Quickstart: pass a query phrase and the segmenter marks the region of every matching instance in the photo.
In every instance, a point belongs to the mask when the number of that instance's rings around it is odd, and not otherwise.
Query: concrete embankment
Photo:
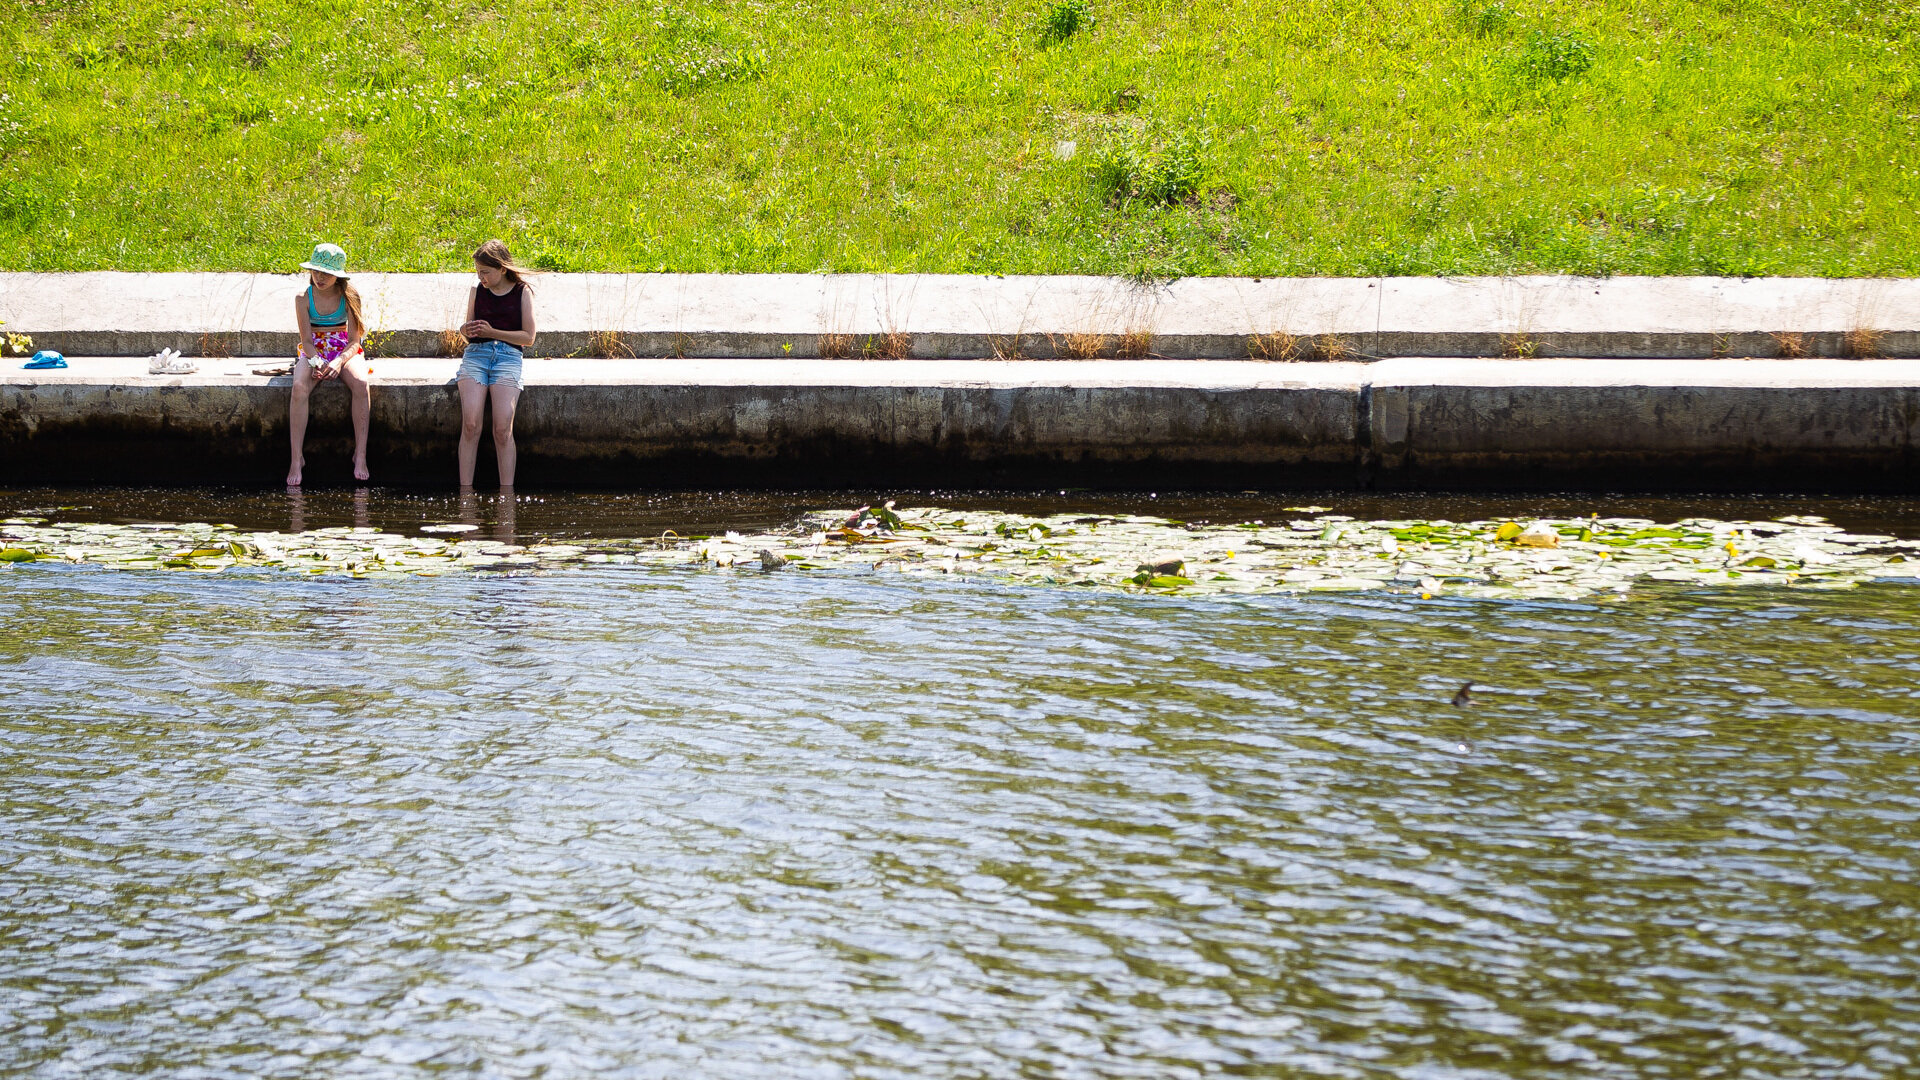
[[[1920,423],[1920,362],[1909,360],[1785,360],[1457,359],[1425,357],[1361,362],[630,359],[531,360],[517,427],[523,485],[1037,486],[1235,488],[1456,487],[1916,491],[1915,432]],[[0,482],[271,483],[285,471],[287,379],[249,375],[253,361],[208,359],[194,376],[147,376],[144,358],[75,358],[67,371],[22,372],[14,361],[0,377]],[[446,484],[459,420],[451,359],[376,359],[372,465],[377,482]],[[348,445],[345,392],[326,386],[314,398],[308,473],[318,483],[345,481]]]
[[[558,356],[829,357],[836,355],[948,358],[1150,355],[1186,358],[1454,356],[1672,357],[1920,355],[1920,280],[1527,277],[1295,279],[1195,278],[1151,287],[1109,278],[906,275],[750,275],[552,274],[537,283],[541,353]],[[303,276],[246,274],[0,273],[0,320],[45,347],[76,355],[142,355],[168,346],[193,355],[287,356],[294,346],[293,307]],[[470,275],[357,274],[379,350],[395,356],[440,356],[463,317]]]
[[[828,275],[554,275],[538,281],[539,343],[517,425],[525,484],[983,485],[1149,487],[1444,487],[1916,490],[1914,444],[1920,401],[1920,360],[1794,358],[1920,356],[1920,281],[1776,279],[1192,279],[1151,287],[1111,279]],[[78,358],[66,372],[0,372],[0,482],[270,482],[285,470],[287,380],[251,376],[249,357],[289,357],[301,278],[290,274],[0,274],[0,315],[7,329]],[[417,359],[456,351],[469,276],[360,274],[376,367],[372,466],[381,482],[446,482],[458,423],[451,358]],[[319,482],[346,478],[345,394],[329,386],[315,398],[308,471]],[[167,345],[206,359],[193,377],[148,376],[141,356]],[[1144,354],[1164,359],[1063,359]]]

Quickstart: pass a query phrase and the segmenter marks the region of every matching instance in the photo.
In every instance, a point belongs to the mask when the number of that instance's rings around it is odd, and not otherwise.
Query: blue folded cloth
[[[63,369],[68,367],[68,363],[62,354],[56,351],[48,350],[42,350],[34,354],[30,361],[23,365],[24,369],[34,370],[55,369]]]

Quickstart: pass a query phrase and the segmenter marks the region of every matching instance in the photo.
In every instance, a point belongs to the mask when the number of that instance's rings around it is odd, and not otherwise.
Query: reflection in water
[[[478,527],[480,523],[479,512],[479,496],[469,489],[463,489],[456,495],[455,522]]]
[[[517,544],[516,534],[517,498],[510,490],[506,490],[494,497],[495,518],[494,539],[507,544]]]
[[[285,492],[287,519],[286,531],[292,534],[298,534],[306,531],[307,505],[307,497],[301,489],[289,487]]]
[[[0,767],[8,780],[0,830],[0,998],[10,1070],[27,1074],[396,1076],[422,1072],[689,1077],[1370,1077],[1915,1076],[1920,860],[1911,832],[1920,767],[1920,590],[1685,596],[1618,606],[1269,597],[1225,603],[890,579],[597,573],[371,582],[105,573],[37,564],[0,572]],[[1447,704],[1472,678],[1474,705]]]
[[[1807,514],[1824,515],[1850,531],[1920,538],[1920,499],[1804,496],[1683,498],[1618,496],[1392,495],[1352,492],[1284,495],[919,492],[521,492],[511,501],[512,531],[520,537],[653,537],[670,528],[680,535],[762,531],[791,523],[809,510],[877,505],[896,497],[902,506],[934,505],[1026,514],[1140,514],[1204,523],[1287,520],[1293,507],[1314,504],[1360,519],[1472,519],[1600,514],[1672,521],[1691,516],[1736,520]],[[231,523],[250,532],[360,525],[405,533],[430,524],[458,522],[488,527],[481,515],[488,505],[475,496],[375,488],[324,489],[285,495],[218,489],[99,489],[0,491],[0,516],[45,516],[65,521],[118,523],[203,521]]]

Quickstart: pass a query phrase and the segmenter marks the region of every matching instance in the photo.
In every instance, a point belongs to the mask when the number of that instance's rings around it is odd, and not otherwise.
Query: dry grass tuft
[[[1535,358],[1539,355],[1540,347],[1538,340],[1524,333],[1502,335],[1502,356],[1506,358],[1529,359]]]
[[[1311,359],[1323,362],[1339,362],[1353,359],[1358,355],[1345,338],[1338,335],[1323,335],[1313,339],[1309,355]]]
[[[1877,358],[1883,354],[1883,331],[1860,327],[1846,332],[1843,338],[1843,356],[1850,358]]]
[[[692,351],[694,344],[693,337],[683,332],[675,332],[670,339],[669,351],[671,356],[676,359],[685,358]]]
[[[458,329],[448,328],[439,332],[437,336],[437,343],[439,350],[439,355],[447,357],[460,356],[463,352],[468,342]]]
[[[1795,359],[1806,357],[1809,352],[1808,341],[1803,333],[1782,331],[1769,334],[1776,344],[1776,354],[1781,358]]]
[[[817,355],[821,358],[833,359],[848,358],[853,354],[854,341],[850,334],[822,333],[817,338]]]
[[[1118,359],[1143,359],[1151,355],[1152,331],[1135,328],[1120,335],[1113,354]]]
[[[1300,337],[1283,331],[1276,331],[1271,333],[1250,335],[1247,340],[1247,351],[1250,359],[1273,362],[1294,362],[1304,359],[1307,351]]]
[[[862,355],[867,358],[891,359],[895,360],[911,358],[912,340],[910,335],[904,332],[891,331],[877,336],[869,336],[862,344]]]
[[[991,337],[990,342],[994,359],[1003,361],[1024,360],[1030,359],[1021,336],[1016,335],[1009,337]]]
[[[1077,360],[1091,360],[1109,355],[1111,340],[1108,335],[1088,332],[1076,332],[1057,335],[1047,335],[1054,357]]]
[[[226,359],[234,356],[236,335],[225,333],[201,333],[198,337],[198,353],[201,357],[209,359]]]
[[[602,330],[589,333],[587,351],[591,357],[605,359],[630,359],[635,357],[635,353],[626,341],[622,332],[611,330]]]

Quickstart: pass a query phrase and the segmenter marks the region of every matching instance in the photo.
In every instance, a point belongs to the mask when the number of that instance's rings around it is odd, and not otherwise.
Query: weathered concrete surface
[[[1231,361],[532,360],[517,427],[525,485],[1049,486],[1230,488],[1449,487],[1920,491],[1914,449],[1920,417],[1920,361],[1774,361],[1469,360],[1406,358],[1370,363],[1277,364]],[[244,360],[206,361],[196,376],[148,376],[140,358],[77,359],[67,372],[0,372],[0,482],[272,483],[285,469],[287,379],[249,376]],[[371,465],[380,483],[447,483],[458,418],[451,360],[394,359],[376,361]],[[309,474],[322,483],[346,480],[345,393],[329,386],[316,395],[309,441]]]
[[[561,356],[814,357],[840,350],[890,352],[922,358],[1062,355],[1137,335],[1154,355],[1197,358],[1245,358],[1255,335],[1293,335],[1305,350],[1350,350],[1363,356],[1488,356],[1529,349],[1542,356],[1617,357],[1777,356],[1782,354],[1920,356],[1920,279],[1573,278],[1569,277],[1306,279],[1193,278],[1155,287],[1096,277],[989,277],[922,275],[758,275],[552,274],[537,282],[540,353]],[[293,305],[304,276],[240,274],[0,273],[0,320],[44,346],[75,355],[150,354],[162,347],[247,356],[290,356],[294,341]],[[381,351],[398,356],[440,355],[463,315],[470,275],[356,274]]]
[[[1368,461],[1385,485],[1411,487],[1485,486],[1617,489],[1714,487],[1753,490],[1920,490],[1915,448],[1920,412],[1920,361],[1645,360],[1582,361],[1460,360],[1394,360],[1373,366],[1366,392]]]

